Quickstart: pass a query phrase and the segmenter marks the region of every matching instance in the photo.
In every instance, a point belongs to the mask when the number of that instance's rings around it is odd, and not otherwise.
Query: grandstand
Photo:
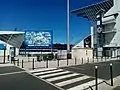
[[[120,0],[104,0],[104,1],[94,4],[84,7],[76,9],[71,12],[79,17],[82,17],[88,19],[91,23],[91,48],[93,52],[91,52],[94,57],[105,57],[103,56],[115,57],[119,56],[120,52],[120,44],[119,40],[120,36]],[[79,43],[77,47],[80,47],[85,48],[82,42],[84,41],[81,41],[81,43],[80,45]],[[73,47],[74,48],[77,46]]]

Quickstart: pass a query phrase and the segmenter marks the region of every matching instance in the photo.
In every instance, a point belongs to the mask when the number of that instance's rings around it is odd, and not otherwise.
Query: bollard
[[[68,57],[67,59],[67,67],[68,65]]]
[[[19,66],[19,58],[17,61],[17,66]]]
[[[34,70],[34,59],[33,57],[32,69]]]
[[[106,60],[106,54],[105,56],[105,62]]]
[[[48,60],[46,60],[46,68],[48,68]]]
[[[98,57],[97,58],[97,62],[99,62]]]
[[[9,62],[9,57],[10,57],[8,54],[8,60]]]
[[[75,66],[77,63],[77,59],[75,57]]]
[[[13,62],[11,58],[11,60],[11,65]]]
[[[98,90],[98,66],[95,66],[95,87],[96,89],[94,90]]]
[[[15,60],[15,58],[13,62],[14,64],[15,65],[16,65]]]
[[[24,69],[23,64],[24,63],[22,59],[22,69],[23,67]]]
[[[83,63],[83,57],[82,59],[82,65]]]
[[[87,59],[87,63],[89,63],[89,56]]]
[[[59,58],[57,61],[57,65],[59,68]]]
[[[111,86],[113,86],[113,73],[112,66],[112,62],[110,65],[110,72],[111,82]]]
[[[28,62],[30,62],[29,57],[28,58]]]
[[[6,63],[5,60],[6,53],[6,49],[4,49],[4,54],[3,61],[4,65]]]
[[[103,60],[101,55],[101,57],[101,63]]]
[[[94,59],[93,57],[93,61],[94,63]]]

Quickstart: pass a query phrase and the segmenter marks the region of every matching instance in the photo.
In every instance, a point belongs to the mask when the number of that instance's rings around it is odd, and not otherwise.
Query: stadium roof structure
[[[113,8],[113,0],[107,0],[94,4],[84,7],[77,9],[72,11],[71,13],[75,14],[79,17],[80,16],[84,18],[86,18],[92,22],[92,23],[96,21],[97,20],[96,16],[97,18],[97,13],[102,10],[103,10],[105,14],[112,6]]]
[[[17,48],[21,48],[19,47],[21,46],[24,39],[24,33],[26,32],[16,31],[0,31],[0,40],[15,47]]]

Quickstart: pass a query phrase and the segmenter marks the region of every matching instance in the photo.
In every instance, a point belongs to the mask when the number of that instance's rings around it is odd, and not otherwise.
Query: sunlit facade
[[[77,15],[79,17],[87,18],[91,23],[91,47],[93,50],[93,56],[102,57],[100,56],[105,57],[103,56],[115,57],[119,55],[120,49],[120,0],[103,0],[105,1],[101,2],[88,6],[77,9],[72,11],[72,13]]]

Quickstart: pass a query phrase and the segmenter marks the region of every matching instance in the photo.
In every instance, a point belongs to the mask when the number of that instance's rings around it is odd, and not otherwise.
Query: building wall
[[[93,56],[93,49],[89,48],[73,48],[72,51],[72,59],[76,59],[74,58],[79,59],[84,58],[82,59],[92,58]]]
[[[114,0],[114,6],[103,16],[106,16],[118,13],[118,14],[115,19],[116,20],[111,20],[114,22],[112,23],[107,22],[109,23],[105,25],[104,31],[114,31],[116,32],[106,33],[105,36],[105,45],[114,46],[120,46],[120,40],[119,42],[120,36],[120,0]],[[111,17],[113,16],[108,16]]]
[[[6,56],[10,55],[10,47],[14,47],[10,45],[5,42],[4,42],[0,40],[1,45],[2,44],[5,44],[6,46]],[[4,50],[0,50],[0,56],[4,56]],[[16,55],[20,54],[19,53],[19,49],[17,47],[16,49]]]

